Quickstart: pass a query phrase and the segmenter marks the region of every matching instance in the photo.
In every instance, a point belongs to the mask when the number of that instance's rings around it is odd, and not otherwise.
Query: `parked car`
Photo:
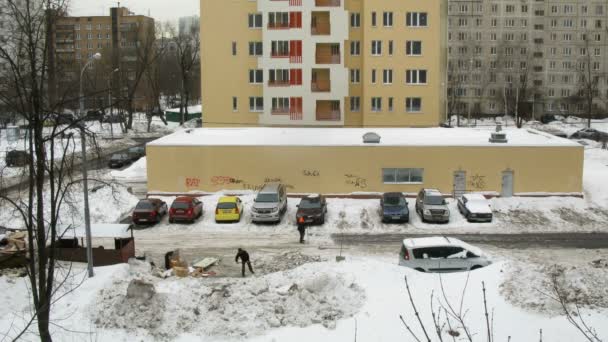
[[[547,124],[554,121],[557,121],[557,117],[556,119],[555,115],[549,114],[545,114],[540,117],[540,121],[544,124]]]
[[[239,197],[233,196],[224,196],[219,199],[216,206],[215,215],[215,222],[236,222],[240,221],[243,213],[243,204]]]
[[[389,192],[382,195],[380,206],[381,204],[382,216],[382,222],[390,222],[394,221],[401,222],[409,222],[409,212],[408,203],[403,193],[399,192]]]
[[[135,146],[137,147],[133,147],[129,148],[127,153],[128,153],[131,158],[132,161],[136,161],[142,157],[146,155],[146,151],[144,146]]]
[[[168,209],[167,204],[163,201],[159,199],[149,198],[150,199],[140,200],[136,206],[132,214],[132,221],[134,224],[151,223],[157,223],[161,221],[162,217],[168,213]]]
[[[598,141],[608,140],[608,133],[596,130],[597,129],[589,128],[585,128],[573,133],[570,137],[570,139],[587,139],[591,140]]]
[[[297,206],[296,219],[296,224],[299,226],[306,226],[315,224],[324,225],[327,212],[327,205],[325,197],[319,194],[315,194],[302,198]]]
[[[427,237],[421,238],[403,239],[401,250],[399,256],[399,265],[409,267],[422,272],[448,272],[474,270],[491,264],[491,262],[480,249],[455,238],[443,237]]]
[[[29,162],[31,157],[26,151],[16,150],[10,150],[12,151],[7,152],[5,158],[5,162],[8,167],[21,167],[26,166]]]
[[[120,123],[125,121],[124,116],[120,114],[111,114],[113,115],[107,114],[109,115],[105,115],[102,120],[103,123]]]
[[[447,203],[442,194],[437,189],[422,189],[418,194],[416,200],[416,206],[415,204],[416,211],[421,218],[422,222],[436,222],[445,223],[449,222],[450,212],[448,208]]]
[[[282,215],[287,211],[287,196],[285,188],[281,183],[270,183],[265,185],[258,193],[254,201],[251,211],[252,222],[280,222]]]
[[[72,114],[67,114],[63,113],[65,114],[54,114],[50,115],[46,123],[44,124],[53,125],[69,125],[73,123],[76,119],[75,118]]]
[[[471,193],[472,194],[465,194],[458,199],[457,205],[460,212],[469,222],[491,222],[493,218],[492,211],[489,202],[483,195]]]
[[[102,121],[104,117],[104,113],[102,111],[98,110],[90,110],[89,112],[88,110],[85,119],[85,121]]]
[[[173,202],[170,209],[169,214],[169,222],[173,223],[176,221],[188,221],[192,223],[198,218],[203,215],[203,203],[196,198],[190,197],[177,197]]]
[[[117,153],[112,155],[108,163],[108,167],[111,168],[119,168],[123,167],[132,163],[131,157],[126,153]]]

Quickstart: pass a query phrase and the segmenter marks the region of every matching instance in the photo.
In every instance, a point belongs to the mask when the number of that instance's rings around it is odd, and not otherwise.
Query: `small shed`
[[[185,118],[185,122],[198,118],[202,118],[202,105],[198,105],[194,106],[188,106],[188,114]],[[170,122],[180,122],[180,107],[165,110],[165,118]]]
[[[93,266],[105,266],[128,262],[128,258],[135,258],[135,244],[132,230],[129,224],[91,224],[91,237],[96,240],[105,239],[114,239],[114,249],[107,249],[103,246],[93,247]],[[85,244],[86,232],[85,227],[76,227],[70,226],[60,228],[57,233],[60,237],[57,242],[56,254],[58,260],[78,262],[87,262],[87,256]]]

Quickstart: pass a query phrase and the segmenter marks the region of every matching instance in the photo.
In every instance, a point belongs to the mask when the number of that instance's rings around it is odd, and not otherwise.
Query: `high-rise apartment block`
[[[446,27],[447,3],[437,0],[424,1],[380,0],[267,0],[245,1],[201,0],[201,33],[203,120],[205,126],[262,126],[413,127],[436,126],[445,117],[446,63]]]
[[[586,114],[588,107],[583,89],[587,85],[593,85],[593,112],[599,114],[606,113],[608,102],[608,2],[593,0],[449,0],[448,20],[449,24],[448,42],[450,67],[449,95],[452,114],[481,114],[502,115],[506,111],[511,115],[525,104],[530,115],[537,119],[543,114]],[[518,97],[519,108],[515,108],[511,102],[505,99]]]

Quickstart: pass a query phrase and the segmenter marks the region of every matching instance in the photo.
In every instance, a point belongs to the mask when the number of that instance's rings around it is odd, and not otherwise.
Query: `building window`
[[[81,25],[77,24],[74,26],[74,30],[80,30],[80,26]]]
[[[392,27],[393,25],[393,12],[383,12],[383,26],[386,27]]]
[[[289,111],[290,99],[286,97],[284,98],[280,97],[282,98],[272,98],[272,110],[271,108],[272,113],[289,113]]]
[[[427,82],[427,71],[425,70],[407,70],[406,73],[406,84],[426,84]]]
[[[237,97],[232,97],[232,109],[234,112],[238,111],[238,101]]]
[[[262,56],[263,54],[263,46],[262,42],[249,42],[249,55],[252,56]]]
[[[406,55],[411,56],[420,56],[422,53],[422,42],[420,41],[407,41],[406,44]]]
[[[360,69],[350,69],[350,81],[351,83],[356,84],[360,83]]]
[[[382,171],[383,184],[396,184],[419,183],[423,183],[423,175],[424,169],[420,168],[383,168]]]
[[[263,103],[263,97],[249,97],[249,102],[250,112],[262,112],[264,108]]]
[[[262,84],[263,82],[263,70],[261,69],[250,69],[249,72],[249,83],[252,84]]]
[[[407,12],[406,17],[406,26],[409,27],[425,27],[428,25],[427,20],[427,13],[425,12]]]
[[[382,54],[381,50],[382,41],[378,40],[372,40],[371,45],[371,52],[372,56],[379,56]]]
[[[359,56],[360,54],[360,41],[351,41],[350,44],[350,52],[351,56]]]
[[[371,111],[374,112],[380,112],[382,109],[382,98],[380,97],[372,97],[371,100]]]
[[[86,30],[92,30],[92,25],[91,24],[87,24],[86,26]]]
[[[376,83],[376,69],[372,69],[371,72],[371,83],[374,84]]]
[[[248,27],[251,28],[262,28],[262,14],[261,14],[255,13],[257,14],[249,14],[248,17]]]
[[[393,80],[393,70],[391,69],[384,69],[383,72],[383,83],[386,85],[392,84]]]
[[[350,26],[353,28],[359,28],[360,26],[360,13],[351,13],[350,20]]]
[[[235,56],[236,56],[237,52],[237,44],[236,42],[232,42],[232,55]]]
[[[389,40],[388,43],[388,55],[391,56],[393,55],[393,40]]]
[[[406,112],[411,113],[416,113],[421,111],[421,98],[417,97],[410,97],[406,98]]]
[[[388,110],[389,112],[393,112],[393,104],[394,100],[393,102],[393,97],[389,97],[388,100]]]
[[[87,35],[87,39],[91,40],[93,37],[92,33],[88,33]]]
[[[376,12],[371,12],[371,25],[372,27],[376,27],[377,25],[377,19]]]
[[[360,97],[350,97],[350,111],[353,112],[359,112],[360,110]]]

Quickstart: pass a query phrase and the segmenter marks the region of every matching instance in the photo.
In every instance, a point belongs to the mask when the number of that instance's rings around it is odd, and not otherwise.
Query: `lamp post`
[[[84,213],[87,247],[87,265],[89,278],[94,276],[93,263],[92,245],[90,221],[89,203],[88,198],[88,179],[87,170],[86,143],[84,104],[83,81],[84,71],[96,60],[101,59],[101,53],[96,53],[90,57],[82,69],[80,76],[80,89],[79,93],[80,103],[80,119],[82,120],[80,124],[81,134],[81,150],[82,156],[81,156],[83,183],[84,207]]]
[[[116,68],[116,69],[112,71],[109,77],[108,82],[108,86],[109,94],[108,98],[110,110],[110,124],[111,136],[112,140],[114,138],[113,131],[113,117],[112,98],[112,90],[111,86],[113,74],[119,71],[119,68]]]

